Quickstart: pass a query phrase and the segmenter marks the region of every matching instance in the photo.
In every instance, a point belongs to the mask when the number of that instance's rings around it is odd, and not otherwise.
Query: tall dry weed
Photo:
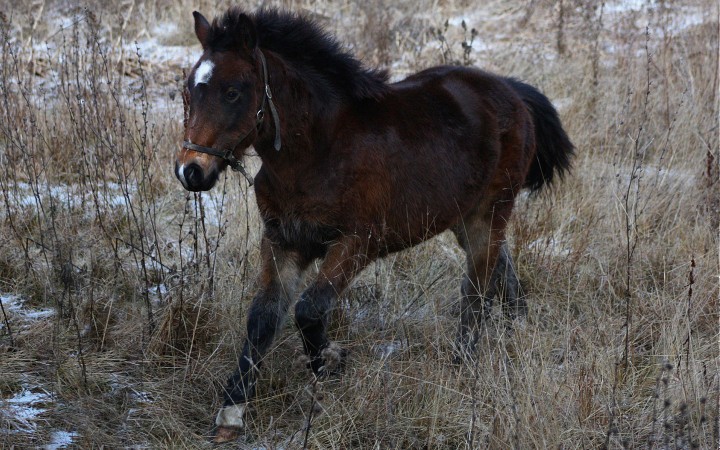
[[[635,3],[570,1],[492,2],[480,5],[464,1],[378,2],[286,0],[270,3],[312,15],[368,63],[389,68],[395,79],[440,62],[477,65],[536,84],[554,101],[578,150],[572,175],[535,198],[520,197],[510,229],[511,246],[530,309],[527,320],[508,327],[496,318],[487,325],[477,357],[462,368],[451,364],[449,352],[455,332],[463,257],[447,234],[369,267],[341,299],[331,336],[352,351],[347,371],[341,379],[316,380],[302,368],[302,348],[291,325],[283,329],[264,366],[242,445],[272,448],[533,448],[550,447],[665,448],[714,448],[720,437],[718,235],[720,203],[717,4],[703,0]],[[151,60],[147,45],[194,45],[189,14],[194,7],[212,16],[227,5],[210,2],[86,2],[84,10],[61,2],[10,2],[0,20],[0,292],[19,296],[0,296],[0,430],[1,447],[48,445],[57,431],[72,431],[75,446],[199,447],[205,444],[223,383],[241,349],[246,308],[254,292],[261,225],[250,188],[230,174],[211,194],[185,194],[172,175],[172,157],[182,129],[182,63]],[[17,404],[35,394],[37,415],[22,421]],[[247,161],[257,171],[257,157]]]

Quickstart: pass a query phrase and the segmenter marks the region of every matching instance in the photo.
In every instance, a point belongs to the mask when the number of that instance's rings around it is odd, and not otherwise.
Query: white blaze
[[[196,70],[194,78],[195,78],[195,84],[196,86],[202,83],[207,84],[211,78],[214,67],[213,61],[205,60],[200,65]]]

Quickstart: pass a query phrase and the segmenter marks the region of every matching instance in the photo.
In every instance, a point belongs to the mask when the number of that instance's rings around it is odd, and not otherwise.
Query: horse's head
[[[219,173],[228,166],[241,170],[240,161],[244,152],[256,139],[266,100],[263,76],[264,63],[260,63],[261,54],[257,48],[256,30],[252,20],[244,14],[230,18],[216,19],[212,26],[199,12],[194,12],[195,32],[203,48],[203,53],[188,76],[186,89],[183,94],[186,106],[186,124],[183,144],[177,152],[175,170],[176,176],[188,191],[201,191],[211,189],[217,181]]]

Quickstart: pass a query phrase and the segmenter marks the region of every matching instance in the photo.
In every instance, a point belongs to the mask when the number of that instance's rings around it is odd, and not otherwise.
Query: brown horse
[[[300,277],[314,259],[323,258],[318,275],[295,304],[295,320],[313,372],[320,374],[341,368],[346,354],[327,339],[328,314],[353,278],[373,260],[412,246],[450,228],[467,255],[467,273],[461,287],[461,315],[457,343],[464,353],[473,351],[478,327],[498,292],[509,317],[526,310],[504,234],[517,195],[524,187],[535,191],[569,169],[573,148],[549,99],[529,85],[470,67],[433,67],[389,85],[386,72],[366,69],[309,19],[267,8],[248,15],[233,7],[211,24],[195,11],[195,31],[204,51],[188,77],[185,98],[189,108],[183,145],[177,154],[175,173],[188,191],[210,190],[226,166],[245,172],[241,163],[244,151],[253,145],[263,164],[254,179],[257,202],[264,224],[259,289],[251,305],[247,323],[247,336],[237,369],[227,383],[224,404],[216,419],[218,441],[232,439],[243,424],[245,405],[254,395],[258,368],[295,298]]]

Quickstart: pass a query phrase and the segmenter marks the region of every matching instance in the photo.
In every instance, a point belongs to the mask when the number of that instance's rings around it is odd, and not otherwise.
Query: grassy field
[[[554,103],[577,150],[572,175],[537,197],[521,196],[509,229],[512,251],[530,310],[527,318],[506,329],[499,317],[487,324],[475,363],[451,364],[464,257],[449,234],[371,265],[343,296],[331,335],[352,353],[342,378],[317,381],[302,365],[300,340],[289,321],[265,362],[258,393],[241,439],[233,445],[243,448],[718,448],[720,441],[720,151],[718,113],[720,7],[714,0],[638,0],[599,2],[587,0],[473,1],[465,0],[290,0],[264,2],[313,16],[368,65],[389,68],[394,80],[440,63],[474,65],[537,85]],[[192,31],[192,9],[211,17],[225,10],[226,1],[128,0],[111,7],[101,2],[3,0],[0,10],[0,374],[0,448],[47,445],[118,448],[210,447],[208,439],[223,385],[241,349],[246,309],[254,292],[261,229],[252,190],[241,176],[229,173],[211,193],[187,194],[173,176],[174,153],[182,137],[182,75],[201,53]],[[256,171],[260,159],[250,156],[247,164]]]

